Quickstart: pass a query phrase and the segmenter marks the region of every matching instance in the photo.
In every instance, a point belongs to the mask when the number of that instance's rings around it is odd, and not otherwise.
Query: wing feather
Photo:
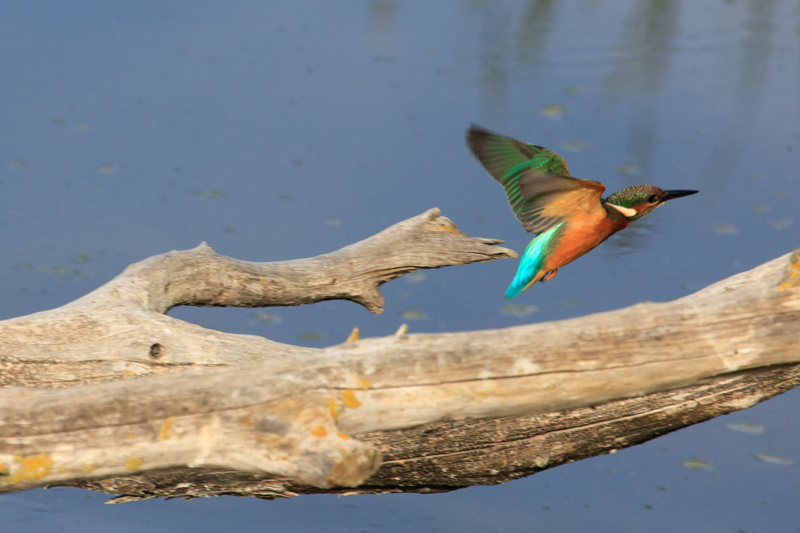
[[[559,155],[543,147],[529,144],[488,131],[473,124],[467,134],[467,144],[474,155],[492,177],[504,187],[512,210],[526,231],[533,233],[545,232],[574,214],[602,208],[600,200],[605,187],[602,183],[572,178],[566,164]]]

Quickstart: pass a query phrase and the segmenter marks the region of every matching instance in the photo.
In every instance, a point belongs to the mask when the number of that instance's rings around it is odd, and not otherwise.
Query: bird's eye
[[[655,195],[651,195],[647,200],[647,202],[653,204],[658,202],[658,196],[654,194]]]

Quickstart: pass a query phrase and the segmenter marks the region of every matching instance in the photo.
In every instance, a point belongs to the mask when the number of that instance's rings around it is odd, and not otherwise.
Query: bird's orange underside
[[[609,216],[598,200],[596,209],[587,209],[581,212],[577,212],[567,220],[563,231],[556,242],[553,250],[545,262],[537,278],[558,269],[580,257],[604,241],[615,232],[628,226],[630,222],[623,216]],[[553,278],[550,276],[545,279]]]

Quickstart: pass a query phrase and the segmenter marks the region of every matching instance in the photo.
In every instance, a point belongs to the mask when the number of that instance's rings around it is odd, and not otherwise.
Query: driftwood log
[[[640,304],[629,308],[570,320],[503,329],[447,334],[406,334],[358,340],[322,349],[300,348],[253,336],[221,333],[169,317],[164,313],[178,305],[258,307],[307,304],[330,299],[348,299],[380,314],[383,302],[378,285],[415,270],[515,256],[497,240],[467,237],[434,209],[341,250],[315,258],[275,263],[252,263],[221,256],[204,244],[193,250],[158,255],[133,265],[104,286],[64,307],[0,322],[0,468],[0,492],[68,484],[119,495],[115,502],[155,497],[196,497],[226,494],[272,498],[312,492],[435,492],[479,484],[497,484],[571,461],[620,449],[725,413],[745,408],[800,385],[800,252],[789,254],[673,302]]]

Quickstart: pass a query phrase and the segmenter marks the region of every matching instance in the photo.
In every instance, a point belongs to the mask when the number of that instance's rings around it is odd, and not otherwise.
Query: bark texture
[[[800,378],[800,255],[795,252],[678,300],[661,304],[644,303],[626,309],[563,321],[504,329],[445,334],[398,335],[359,340],[319,350],[280,344],[259,337],[215,332],[164,315],[174,305],[255,306],[296,305],[331,299],[350,299],[377,313],[383,308],[380,284],[417,269],[441,267],[515,256],[496,240],[468,238],[434,209],[353,245],[320,257],[276,263],[251,263],[221,256],[203,244],[195,250],[162,254],[133,265],[107,284],[62,308],[0,322],[0,468],[0,491],[58,484],[90,488],[121,495],[115,502],[154,497],[192,497],[231,494],[273,498],[313,492],[431,492],[506,481],[566,462],[613,451],[731,411],[746,408],[797,385]]]

